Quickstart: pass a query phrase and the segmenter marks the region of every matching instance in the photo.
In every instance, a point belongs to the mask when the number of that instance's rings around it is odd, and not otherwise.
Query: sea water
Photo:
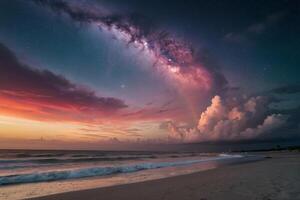
[[[216,168],[221,166],[260,159],[256,156],[236,154],[198,153],[192,152],[145,152],[123,151],[72,151],[8,150],[0,150],[0,199],[20,199],[41,196],[70,191],[109,186],[144,181],[191,173]]]

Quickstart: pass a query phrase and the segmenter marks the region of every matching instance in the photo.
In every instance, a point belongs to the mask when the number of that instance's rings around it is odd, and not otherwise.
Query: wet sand
[[[251,200],[255,199],[260,200],[300,200],[300,153],[262,153],[262,155],[272,157],[261,161],[249,163],[233,165],[197,173],[144,182],[116,186],[104,188],[99,188],[65,193],[35,198],[37,200],[119,200],[222,200],[226,199],[235,200]]]

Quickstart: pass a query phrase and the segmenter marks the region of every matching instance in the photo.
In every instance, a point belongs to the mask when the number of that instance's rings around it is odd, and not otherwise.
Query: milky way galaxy
[[[113,33],[117,38],[125,40],[129,44],[141,50],[149,57],[153,58],[153,66],[159,68],[159,71],[163,72],[175,85],[179,84],[180,87],[204,90],[209,90],[216,86],[214,82],[223,83],[216,87],[222,87],[226,82],[225,78],[218,72],[214,68],[210,68],[202,63],[195,51],[191,46],[184,42],[177,39],[167,32],[156,29],[146,17],[135,13],[126,15],[118,14],[102,14],[101,11],[78,5],[69,3],[59,0],[34,0],[39,4],[50,7],[54,11],[66,14],[76,22],[93,24],[98,26],[99,29],[106,29]]]
[[[141,145],[189,143],[231,143],[284,140],[289,141],[299,140],[300,98],[299,70],[300,60],[298,39],[300,34],[299,27],[300,20],[299,5],[292,0],[264,1],[208,1],[194,0],[188,1],[156,0],[146,1],[124,0],[37,0],[24,1],[0,1],[0,146],[11,147],[28,146],[58,148],[66,146],[73,148],[100,148],[101,145],[109,148]]]

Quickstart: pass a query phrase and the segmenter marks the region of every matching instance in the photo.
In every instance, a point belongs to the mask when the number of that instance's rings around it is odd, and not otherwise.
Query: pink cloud
[[[254,139],[286,125],[287,121],[287,116],[279,114],[268,114],[269,110],[268,106],[270,102],[265,97],[259,96],[245,99],[241,102],[236,102],[234,105],[225,103],[220,96],[214,96],[211,101],[211,105],[206,108],[206,110],[201,113],[199,120],[196,126],[192,127],[179,127],[171,121],[168,127],[170,132],[169,136],[173,141],[182,142],[224,141],[231,141],[249,139]]]
[[[0,112],[3,114],[13,115],[36,119],[43,120],[50,120],[83,121],[112,116],[115,113],[127,107],[127,106],[122,100],[111,97],[102,97],[97,95],[90,89],[81,87],[62,76],[47,70],[40,70],[32,68],[22,63],[20,63],[13,53],[7,48],[4,45],[0,44],[0,104]]]

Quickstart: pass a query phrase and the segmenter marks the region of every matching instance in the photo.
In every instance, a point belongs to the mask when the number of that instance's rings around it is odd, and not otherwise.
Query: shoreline
[[[64,179],[57,181],[45,181],[47,179],[57,175],[62,175],[58,173],[43,173],[40,171],[36,171],[39,173],[32,173],[33,176],[29,175],[21,176],[16,177],[7,175],[8,179],[0,179],[1,185],[5,182],[9,183],[11,181],[27,181],[28,183],[2,185],[0,192],[0,199],[6,200],[21,199],[26,199],[63,193],[97,188],[108,187],[125,184],[142,182],[193,173],[219,167],[224,167],[224,165],[229,165],[238,163],[251,162],[258,160],[263,159],[262,155],[256,156],[248,155],[240,157],[239,155],[233,156],[235,155],[222,154],[224,155],[219,154],[217,157],[206,157],[201,154],[198,161],[197,156],[185,157],[174,157],[169,155],[164,159],[160,158],[157,163],[162,164],[163,167],[155,169],[156,168],[151,169],[139,170],[127,173],[124,171],[113,175],[95,176],[83,178],[66,178],[60,177]],[[81,174],[73,170],[66,170],[67,173],[63,173],[64,177],[77,175]],[[172,167],[163,166],[165,161],[172,166],[176,160],[181,162],[179,163],[175,162],[176,165]],[[144,161],[140,161],[141,166],[147,167],[149,163]],[[30,180],[36,180],[41,179],[45,179],[36,182],[30,183]],[[89,172],[94,173],[94,171],[89,169],[84,172]],[[213,161],[207,161],[211,158]],[[53,170],[48,170],[54,172],[55,167]],[[90,168],[94,170],[98,168]],[[179,164],[182,166],[175,166]],[[184,160],[188,162],[186,164]],[[134,163],[128,162],[132,164]]]
[[[268,153],[264,152],[259,154],[271,158],[260,161],[226,166],[223,167],[190,174],[147,181],[113,186],[68,192],[50,195],[41,197],[31,198],[37,200],[52,200],[56,199],[65,200],[89,199],[93,200],[100,199],[128,199],[132,200],[139,199],[147,200],[162,199],[182,200],[187,199],[203,200],[214,199],[300,199],[300,153],[294,152],[276,152]]]

